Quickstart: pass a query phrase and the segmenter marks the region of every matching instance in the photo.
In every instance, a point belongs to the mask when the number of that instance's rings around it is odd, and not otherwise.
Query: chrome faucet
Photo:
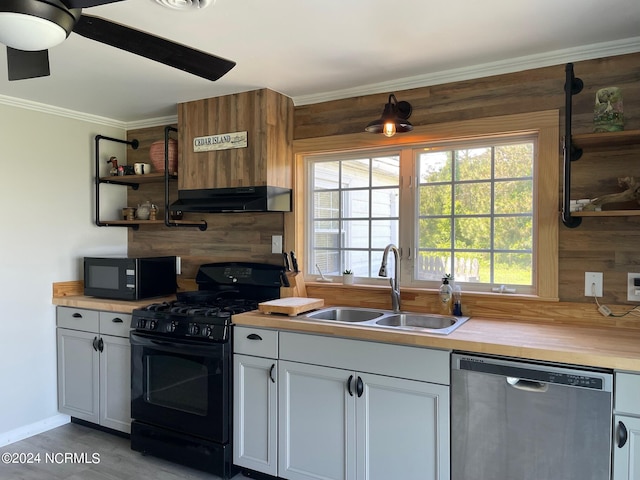
[[[378,275],[382,277],[387,277],[387,262],[389,251],[393,252],[395,261],[394,270],[394,277],[390,279],[392,306],[394,312],[396,313],[400,312],[400,305],[401,305],[399,284],[400,268],[400,256],[398,248],[392,244],[386,246],[384,251],[381,266]]]

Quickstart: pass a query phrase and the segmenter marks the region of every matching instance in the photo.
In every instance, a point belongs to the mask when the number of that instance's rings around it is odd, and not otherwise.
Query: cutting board
[[[324,305],[324,299],[301,297],[287,297],[260,303],[258,305],[259,311],[266,313],[278,313],[293,316],[323,307]]]

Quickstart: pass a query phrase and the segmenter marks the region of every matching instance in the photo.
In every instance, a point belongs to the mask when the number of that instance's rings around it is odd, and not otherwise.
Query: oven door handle
[[[130,337],[130,342],[132,346],[152,347],[157,347],[165,351],[172,351],[184,354],[192,354],[208,356],[213,356],[220,355],[220,351],[225,347],[225,343],[216,343],[206,344],[198,343],[186,340],[179,340],[171,341],[161,340],[138,333],[131,332]]]

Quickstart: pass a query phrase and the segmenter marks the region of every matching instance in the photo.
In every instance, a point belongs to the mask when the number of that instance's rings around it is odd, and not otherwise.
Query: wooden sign
[[[193,152],[199,152],[231,149],[238,148],[247,148],[247,131],[237,132],[214,135],[194,138],[193,143]]]

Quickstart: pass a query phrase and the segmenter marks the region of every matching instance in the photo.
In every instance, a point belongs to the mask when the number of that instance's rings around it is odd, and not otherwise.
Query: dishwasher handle
[[[506,382],[511,386],[517,389],[524,391],[536,393],[543,393],[547,391],[549,387],[548,383],[534,381],[522,379],[517,377],[506,377]]]

